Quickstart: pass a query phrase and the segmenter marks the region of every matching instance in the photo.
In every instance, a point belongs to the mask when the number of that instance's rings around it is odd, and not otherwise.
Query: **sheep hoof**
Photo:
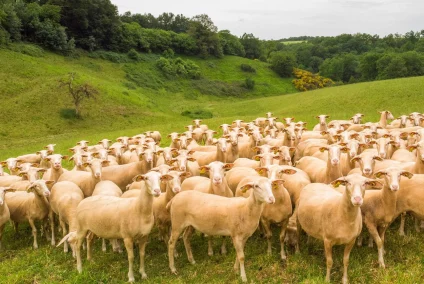
[[[179,275],[178,274],[176,269],[171,269],[171,273],[175,275]]]
[[[129,283],[134,283],[135,281],[135,279],[133,278],[129,278],[129,282],[128,280]]]
[[[247,277],[243,276],[245,277],[240,277],[242,278],[242,282],[247,282]]]
[[[208,256],[213,256],[213,251],[208,251]]]
[[[142,272],[141,275],[142,275],[142,279],[147,279],[148,278],[146,273]]]
[[[189,261],[191,262],[190,263],[193,265],[197,264],[196,263],[194,259]]]

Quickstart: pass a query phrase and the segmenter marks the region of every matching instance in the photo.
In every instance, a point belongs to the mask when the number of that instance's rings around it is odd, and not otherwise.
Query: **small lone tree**
[[[91,99],[89,98],[95,99],[98,92],[95,88],[87,83],[79,84],[81,85],[74,84],[74,81],[76,77],[77,76],[75,72],[71,72],[70,74],[69,72],[69,78],[66,80],[61,80],[60,83],[61,87],[62,87],[66,86],[68,89],[68,93],[72,98],[75,108],[75,113],[77,117],[81,117],[81,104],[84,99]]]

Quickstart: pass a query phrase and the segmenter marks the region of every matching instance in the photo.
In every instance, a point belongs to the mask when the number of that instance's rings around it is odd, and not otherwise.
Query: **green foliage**
[[[382,56],[382,54],[374,53],[365,53],[361,58],[360,61],[359,69],[361,74],[364,81],[371,81],[376,79],[378,75],[377,62]]]
[[[42,57],[44,56],[44,52],[42,48],[36,45],[24,44],[14,43],[9,45],[6,47],[10,50],[24,54],[34,57]]]
[[[323,63],[320,68],[320,73],[325,77],[331,78],[336,81],[349,82],[351,77],[358,78],[360,77],[359,70],[359,62],[358,57],[353,54],[350,53],[346,54],[339,55],[335,57],[326,59]]]
[[[241,64],[240,67],[242,71],[250,73],[256,73],[256,69],[251,66],[252,65],[246,64]]]
[[[405,77],[407,74],[408,70],[405,61],[400,54],[386,54],[380,58],[377,62],[377,66],[378,72],[379,74],[377,78],[380,79],[389,79],[394,78]]]
[[[125,78],[130,82],[126,82],[125,85],[128,89],[135,89],[134,83],[138,87],[146,88],[154,90],[158,90],[164,87],[164,82],[149,70],[139,68],[135,68],[130,65],[126,65],[124,69],[125,71]]]
[[[181,113],[182,116],[185,116],[194,119],[209,119],[213,117],[213,115],[210,111],[202,109],[195,109],[193,110],[186,110]]]
[[[231,34],[230,31],[226,30],[221,30],[223,31],[219,31],[218,36],[219,34],[220,43],[223,49],[224,54],[229,55],[234,55],[244,57],[246,54],[244,47],[241,43],[239,38]]]
[[[245,89],[253,90],[255,86],[255,80],[251,78],[246,78],[245,83],[244,81],[243,87],[247,88]]]
[[[284,77],[290,77],[293,71],[293,69],[296,65],[296,59],[294,55],[294,54],[283,52],[276,52],[272,53],[269,60],[270,66],[271,69],[276,72],[279,76]]]
[[[192,82],[193,87],[197,90],[204,95],[209,95],[221,97],[244,97],[246,89],[239,84],[235,83],[230,83],[219,81],[215,81],[206,79],[197,80]]]
[[[249,34],[245,33],[240,39],[240,41],[243,46],[245,51],[246,57],[252,59],[256,59],[260,58],[263,53],[263,49],[261,41],[252,34]]]
[[[198,53],[202,58],[206,58],[211,55],[220,58],[223,56],[223,51],[218,34],[217,33],[217,28],[207,14],[201,14],[203,15],[198,15],[192,18],[190,24],[189,28],[188,33],[191,37],[195,39],[197,45]]]
[[[131,59],[135,61],[138,61],[142,58],[138,55],[140,54],[134,49],[131,49],[127,54],[127,56]]]
[[[179,57],[175,59],[162,57],[156,62],[156,65],[162,72],[165,76],[170,77],[179,77],[193,79],[198,79],[201,77],[200,68],[193,62],[189,60],[184,60]]]
[[[125,54],[117,53],[109,51],[104,51],[100,50],[98,51],[92,52],[87,55],[91,58],[102,59],[110,61],[116,63],[128,63],[132,61],[133,60],[129,58],[127,54]]]

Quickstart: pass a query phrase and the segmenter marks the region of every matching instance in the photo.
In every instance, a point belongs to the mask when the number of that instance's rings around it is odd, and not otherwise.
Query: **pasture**
[[[231,123],[235,118],[249,121],[271,110],[278,118],[291,117],[307,122],[310,130],[317,122],[314,115],[327,114],[333,119],[348,119],[357,112],[365,113],[365,121],[378,121],[378,111],[388,109],[396,116],[416,111],[421,112],[424,104],[424,77],[419,77],[357,84],[303,93],[295,93],[291,86],[280,79],[272,77],[260,62],[248,61],[259,70],[256,80],[265,82],[256,92],[242,99],[198,94],[189,97],[185,92],[189,87],[185,81],[178,82],[181,88],[176,92],[172,92],[169,86],[152,91],[148,88],[124,89],[125,66],[97,59],[66,60],[61,57],[49,54],[39,58],[0,50],[0,57],[5,59],[5,67],[0,72],[12,76],[1,76],[0,84],[9,86],[1,92],[2,97],[13,94],[7,104],[1,106],[4,123],[1,130],[0,160],[41,149],[45,144],[56,143],[56,153],[68,154],[67,150],[80,140],[85,139],[93,143],[103,138],[113,139],[123,135],[131,136],[149,130],[159,130],[164,138],[161,146],[168,146],[170,141],[165,135],[174,131],[183,132],[185,125],[191,124],[191,119],[180,115],[183,110],[204,109],[212,113],[214,118],[202,120],[211,129],[217,129],[221,123]],[[63,254],[63,248],[52,248],[44,237],[39,237],[40,248],[34,251],[31,246],[32,240],[29,226],[21,224],[19,236],[15,236],[12,227],[8,223],[3,238],[3,249],[0,253],[0,283],[123,283],[127,281],[127,258],[125,253],[102,252],[100,248],[101,243],[97,239],[92,262],[83,261],[83,274],[78,274],[71,253]],[[386,235],[386,270],[378,267],[376,248],[354,247],[350,256],[349,276],[351,283],[422,283],[424,279],[424,249],[422,244],[423,234],[414,231],[412,218],[407,218],[406,237],[398,236],[399,221],[393,223]],[[146,252],[146,271],[149,277],[144,283],[236,283],[240,281],[233,269],[235,253],[231,245],[227,255],[220,255],[215,241],[215,256],[207,256],[207,240],[198,234],[194,236],[192,243],[196,264],[192,265],[187,261],[182,240],[177,245],[180,256],[176,261],[178,276],[172,275],[168,267],[167,249],[155,230],[150,234]],[[266,240],[256,232],[248,241],[245,248],[247,278],[254,283],[323,283],[325,275],[325,260],[322,242],[315,240],[306,245],[306,236],[302,236],[300,254],[295,256],[293,247],[288,249],[288,259],[285,264],[279,260],[278,228],[274,228],[273,255],[266,255]],[[98,85],[106,95],[99,101],[89,102],[83,111],[88,115],[81,120],[67,120],[60,116],[60,109],[70,104],[58,94],[52,97],[42,95],[55,92],[54,86],[60,77],[75,69],[86,78]],[[199,62],[207,77],[214,80],[231,81],[242,80],[245,75],[241,73],[229,77],[232,68],[238,64],[239,58],[228,57],[222,61],[211,61],[216,67],[207,67],[211,63]],[[342,276],[342,247],[336,247],[334,257],[335,262],[332,272],[332,282],[339,283]],[[149,67],[148,63],[139,63],[131,68]],[[261,97],[271,89],[272,97]],[[136,269],[138,270],[138,252],[136,252]],[[136,282],[142,282],[137,273]],[[130,94],[122,96],[123,90]]]

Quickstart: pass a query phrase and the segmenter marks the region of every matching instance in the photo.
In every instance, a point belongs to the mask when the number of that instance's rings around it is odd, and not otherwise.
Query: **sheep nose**
[[[268,202],[271,204],[275,203],[275,198],[276,197],[272,196],[268,198]]]
[[[391,185],[391,189],[394,191],[397,191],[399,189],[399,185]]]
[[[381,158],[385,158],[386,153],[382,152],[379,153],[379,154]]]
[[[181,188],[179,187],[174,187],[173,190],[175,193],[179,193],[181,190]]]
[[[46,197],[49,197],[50,193],[49,191],[45,191],[44,194]]]
[[[154,189],[154,195],[156,196],[160,196],[161,192],[162,191],[158,188]]]
[[[364,172],[367,173],[371,173],[371,169],[369,168],[364,168]]]
[[[361,205],[362,203],[362,199],[363,201],[362,197],[358,196],[355,196],[354,198],[355,204]]]
[[[101,173],[100,172],[96,172],[95,175],[96,179],[97,178],[101,177]]]
[[[185,166],[181,166],[181,170],[184,171],[186,171],[186,167]]]
[[[338,164],[339,162],[339,160],[337,159],[332,159],[332,163],[334,164]]]
[[[221,181],[222,179],[218,177],[215,177],[214,180],[215,183],[221,183]]]

